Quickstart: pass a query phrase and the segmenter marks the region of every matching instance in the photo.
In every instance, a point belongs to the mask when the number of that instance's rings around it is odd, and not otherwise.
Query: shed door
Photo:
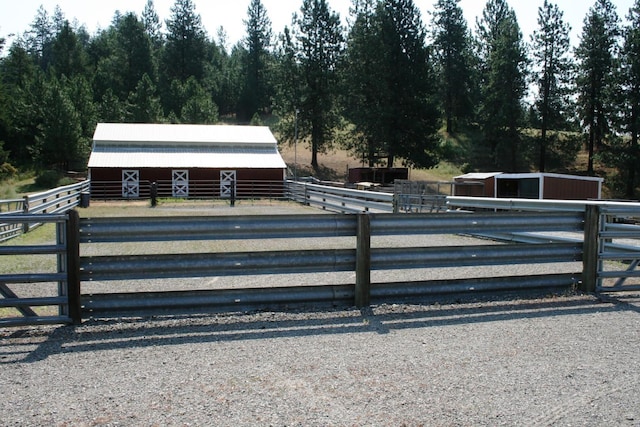
[[[236,180],[236,170],[220,170],[220,198],[231,198],[232,194],[235,194]]]
[[[139,198],[139,170],[122,170],[122,198]]]
[[[172,197],[188,197],[189,193],[189,170],[172,170]]]

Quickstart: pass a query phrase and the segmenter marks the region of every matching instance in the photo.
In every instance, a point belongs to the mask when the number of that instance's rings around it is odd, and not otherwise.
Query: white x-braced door
[[[122,170],[122,198],[139,198],[139,170]]]
[[[220,170],[220,198],[231,198],[232,194],[235,194],[236,178],[236,170]]]
[[[189,197],[189,170],[172,170],[172,197]]]

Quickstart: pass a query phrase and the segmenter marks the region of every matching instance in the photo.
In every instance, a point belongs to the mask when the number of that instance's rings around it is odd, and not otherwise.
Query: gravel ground
[[[422,305],[383,305],[363,311],[352,309],[321,311],[237,313],[183,317],[91,320],[80,326],[41,327],[0,329],[0,364],[4,365],[0,381],[0,424],[6,426],[255,426],[472,426],[517,425],[640,426],[640,297],[602,301],[590,296],[572,296]]]
[[[603,301],[587,294],[527,298],[520,294],[518,298],[406,305],[384,305],[361,311],[351,308],[281,312],[232,313],[166,317],[90,319],[79,326],[49,326],[0,329],[0,426],[408,426],[493,426],[497,425],[558,426],[640,426],[640,295],[626,295]],[[264,206],[246,204],[232,213],[264,213]],[[235,286],[228,281],[203,283],[200,287]],[[157,285],[138,282],[127,284],[139,290]],[[283,279],[264,275],[264,287]],[[214,205],[215,214],[229,214],[231,210]],[[175,287],[194,286],[194,278],[188,283],[176,282]],[[558,269],[573,271],[576,265],[558,265]],[[289,214],[288,207],[277,205],[271,207]],[[429,245],[439,245],[437,238],[429,237]],[[451,274],[445,268],[429,274]],[[180,208],[169,205],[166,209],[177,213]],[[135,206],[127,205],[130,214],[135,215]],[[86,284],[101,289],[105,283]],[[455,236],[465,245],[467,237]],[[333,279],[324,276],[312,282]]]

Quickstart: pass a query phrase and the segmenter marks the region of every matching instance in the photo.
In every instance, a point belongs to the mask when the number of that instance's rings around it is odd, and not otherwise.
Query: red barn
[[[152,183],[156,184],[159,197],[186,197],[227,198],[233,195],[239,198],[252,198],[282,196],[286,165],[277,148],[277,141],[267,126],[252,126],[169,124],[121,124],[99,123],[94,134],[92,151],[88,163],[89,175],[91,182],[91,197],[96,198],[131,198],[150,197]]]

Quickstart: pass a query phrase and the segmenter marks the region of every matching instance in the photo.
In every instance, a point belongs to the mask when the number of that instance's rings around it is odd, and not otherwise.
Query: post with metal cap
[[[599,243],[598,239],[600,224],[600,210],[598,205],[587,205],[585,209],[583,255],[583,267],[582,282],[580,290],[584,292],[596,292],[598,265],[598,253]]]
[[[358,216],[357,226],[356,261],[355,305],[359,308],[370,306],[371,274],[371,234],[370,215],[365,213],[360,213]]]

